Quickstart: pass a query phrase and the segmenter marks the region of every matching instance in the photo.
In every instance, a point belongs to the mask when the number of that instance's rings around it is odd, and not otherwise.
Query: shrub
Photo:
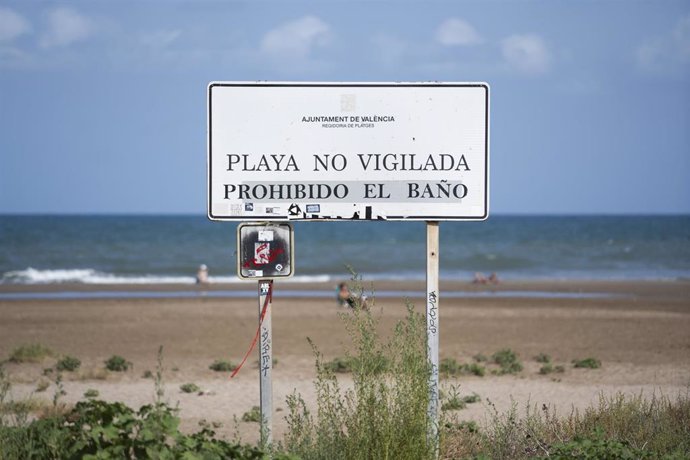
[[[194,383],[185,383],[180,386],[180,390],[185,393],[196,393],[202,390],[201,389],[200,387]]]
[[[237,366],[229,361],[215,360],[208,368],[212,370],[218,372],[230,372],[235,370]]]
[[[540,353],[534,358],[536,362],[541,363],[549,363],[551,362],[551,358],[550,355],[542,353]]]
[[[141,378],[150,379],[154,378],[152,371],[147,369],[147,370],[144,371]]]
[[[573,360],[572,362],[575,368],[585,368],[596,369],[601,367],[601,361],[593,357],[589,357],[581,360]]]
[[[540,408],[528,405],[524,416],[518,416],[516,404],[509,411],[499,414],[489,401],[489,406],[494,408],[490,419],[479,434],[459,429],[454,425],[446,425],[442,438],[441,458],[486,458],[509,459],[539,458],[578,459],[673,459],[690,458],[690,394],[680,395],[673,400],[653,394],[649,397],[618,394],[610,397],[600,396],[599,404],[580,411],[573,411],[564,417],[558,417],[554,411],[545,405]]]
[[[551,362],[545,364],[540,368],[539,373],[543,375],[547,375],[553,373],[564,373],[566,368],[562,365],[558,365],[554,366]]]
[[[352,360],[347,358],[339,357],[333,358],[333,360],[323,363],[324,368],[329,371],[333,372],[342,373],[348,373],[352,372]]]
[[[234,444],[216,438],[212,430],[205,428],[196,433],[187,435],[179,430],[180,420],[175,409],[161,403],[143,406],[137,412],[120,402],[110,403],[96,400],[80,401],[70,413],[35,420],[25,425],[10,427],[0,425],[0,457],[9,460],[32,458],[105,458],[137,458],[232,459],[245,460],[266,458],[267,453],[253,447]],[[277,454],[272,458],[286,460],[288,456]]]
[[[117,355],[112,355],[109,359],[105,361],[105,365],[106,369],[116,372],[124,372],[128,370],[133,364],[121,356]]]
[[[492,355],[492,361],[496,364],[500,366],[499,370],[493,372],[499,375],[511,374],[515,374],[521,371],[523,367],[516,354],[510,349],[502,349]]]
[[[72,372],[76,370],[81,366],[81,362],[78,358],[70,356],[65,356],[57,362],[56,367],[57,371],[67,371]]]
[[[41,380],[37,385],[36,390],[36,392],[42,392],[46,391],[50,384],[49,382],[45,380]]]
[[[351,358],[353,388],[342,391],[334,370],[323,359],[315,344],[310,341],[316,357],[317,378],[314,383],[316,391],[317,409],[312,416],[300,394],[294,393],[286,398],[289,411],[287,417],[288,427],[284,440],[287,451],[304,459],[394,458],[399,459],[433,459],[434,443],[427,442],[427,408],[429,400],[428,380],[430,375],[430,367],[426,358],[426,331],[424,319],[409,304],[407,318],[396,325],[387,341],[380,340],[377,318],[372,315],[371,310],[357,309],[339,314],[351,339],[352,349],[345,355]]]
[[[35,363],[43,361],[45,358],[54,356],[55,352],[49,348],[41,344],[35,343],[20,346],[13,351],[9,359],[10,362],[17,363]]]
[[[242,421],[247,422],[257,422],[257,423],[261,422],[261,416],[260,407],[258,406],[253,406],[252,409],[244,413],[242,417]]]
[[[475,375],[481,377],[485,375],[485,367],[480,365],[475,362],[469,364],[465,363],[461,364],[452,358],[443,358],[439,364],[439,372],[445,376],[468,375]]]
[[[84,394],[83,396],[88,399],[92,399],[98,397],[99,395],[99,391],[95,389],[88,389]]]

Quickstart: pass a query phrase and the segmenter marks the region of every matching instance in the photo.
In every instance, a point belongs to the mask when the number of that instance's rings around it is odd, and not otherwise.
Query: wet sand
[[[458,412],[459,418],[483,421],[488,412],[487,399],[504,411],[512,403],[553,404],[561,413],[595,403],[600,394],[661,392],[669,396],[690,389],[690,281],[618,282],[512,282],[491,286],[442,281],[440,297],[440,356],[468,363],[477,352],[488,356],[503,347],[516,351],[526,368],[516,376],[463,377],[442,380],[442,387],[459,383],[461,394],[479,393],[483,401]],[[78,357],[83,363],[78,373],[65,373],[65,402],[75,403],[89,387],[98,390],[102,399],[123,401],[136,408],[154,400],[154,381],[141,376],[146,370],[155,371],[157,351],[163,345],[165,398],[174,405],[179,402],[184,429],[195,430],[202,419],[224,423],[219,433],[230,438],[234,432],[233,415],[239,418],[260,400],[256,349],[237,377],[211,371],[208,367],[216,359],[239,362],[253,339],[257,327],[258,301],[256,297],[229,298],[208,296],[191,286],[120,286],[48,285],[44,286],[0,286],[0,292],[117,291],[171,292],[171,297],[143,298],[105,298],[0,300],[0,359],[6,359],[16,347],[28,343],[41,343],[58,352]],[[334,303],[334,283],[302,284],[276,281],[273,303],[273,353],[278,362],[273,374],[275,439],[280,439],[285,429],[285,396],[296,389],[313,403],[314,358],[306,337],[312,338],[327,359],[343,355],[349,339],[337,314],[343,312]],[[381,327],[387,331],[404,316],[406,296],[423,313],[423,283],[376,282],[375,290],[389,293],[376,299],[373,311],[381,317]],[[13,397],[24,397],[34,392],[44,370],[56,361],[50,358],[39,364],[4,364],[13,384]],[[563,374],[539,375],[540,365],[532,357],[545,352],[567,369]],[[103,372],[103,361],[115,353],[134,363],[134,369],[124,373]],[[206,286],[205,291],[254,291],[256,282]],[[592,356],[602,361],[601,369],[574,369],[570,361]],[[244,441],[254,442],[258,436],[258,424],[241,422],[238,429]],[[181,393],[180,384],[194,382],[204,390],[204,395]],[[52,384],[45,392],[34,393],[32,397],[51,401],[54,389]],[[294,290],[323,293],[317,297],[288,296]],[[191,298],[174,297],[174,291],[199,292]],[[345,386],[349,376],[342,375]]]

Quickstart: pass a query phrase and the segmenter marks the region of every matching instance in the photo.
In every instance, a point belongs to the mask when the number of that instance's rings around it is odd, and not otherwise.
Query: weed
[[[72,372],[77,370],[81,366],[81,362],[78,358],[71,356],[65,356],[59,360],[56,365],[56,369],[59,371],[67,371]]]
[[[55,352],[49,348],[41,344],[35,343],[20,346],[13,351],[9,359],[10,362],[17,363],[35,363],[43,361],[46,358],[55,356]]]
[[[596,369],[601,367],[601,361],[593,357],[589,357],[584,359],[578,360],[576,359],[572,361],[574,368],[585,368]]]
[[[352,372],[352,359],[340,357],[333,358],[333,360],[323,363],[324,368],[329,371],[339,373],[348,373]]]
[[[467,404],[477,403],[477,402],[481,401],[481,397],[476,393],[471,394],[473,395],[468,395],[462,398],[462,401]]]
[[[499,413],[491,402],[487,403],[494,412],[480,434],[457,429],[456,425],[445,425],[441,456],[445,458],[492,458],[503,459],[548,458],[567,459],[632,458],[649,459],[656,458],[677,459],[690,457],[690,398],[687,394],[678,396],[673,400],[653,394],[649,397],[639,395],[630,397],[619,394],[611,397],[601,396],[598,404],[583,411],[572,411],[567,417],[558,417],[554,410],[545,405],[539,409],[528,404],[524,415],[519,417],[515,403],[506,413]]]
[[[132,368],[132,363],[127,360],[121,356],[117,355],[113,355],[108,359],[104,362],[107,370],[115,372],[123,372],[127,371],[131,366]]]
[[[555,367],[552,363],[548,362],[541,367],[539,371],[539,374],[546,375],[553,373],[564,373],[566,368],[562,365],[555,365]]]
[[[202,390],[201,389],[200,387],[194,383],[185,383],[180,386],[180,390],[185,393],[196,393]]]
[[[541,363],[551,363],[551,359],[550,355],[544,353],[540,353],[534,358],[536,362]]]
[[[154,377],[152,371],[150,370],[145,370],[142,374],[142,378],[147,379],[151,379]]]
[[[231,362],[228,361],[216,360],[208,368],[212,370],[218,372],[230,372],[235,370],[237,366]]]
[[[443,411],[464,409],[466,406],[466,402],[460,396],[458,391],[459,385],[451,385],[450,390],[450,395],[447,400],[447,401],[442,404],[441,408]]]
[[[443,358],[439,364],[439,371],[442,375],[446,376],[469,375],[484,376],[486,371],[485,367],[475,362],[469,364],[465,363],[461,364],[452,358]]]
[[[95,389],[88,389],[88,390],[84,392],[83,396],[88,399],[93,399],[98,397],[99,395],[99,391]]]
[[[502,349],[492,355],[492,361],[501,367],[497,370],[492,371],[497,375],[514,374],[518,373],[524,368],[518,358],[517,354],[510,349]]]
[[[315,353],[317,377],[315,381],[317,408],[313,415],[307,408],[301,395],[294,393],[286,399],[289,412],[287,416],[288,428],[284,439],[286,450],[304,459],[392,458],[401,459],[427,459],[433,457],[434,444],[427,442],[428,423],[427,412],[429,397],[428,381],[430,374],[430,367],[426,358],[426,337],[424,320],[408,303],[408,314],[406,320],[399,322],[387,341],[380,340],[378,329],[378,320],[369,309],[356,308],[340,315],[352,342],[352,349],[346,352],[346,361],[351,368],[353,387],[342,391],[332,365],[324,361],[314,342],[309,341]]]
[[[488,359],[484,354],[478,353],[473,356],[473,360],[478,363],[485,362],[489,361],[488,360]]]
[[[244,413],[242,417],[242,421],[247,422],[254,422],[258,423],[261,422],[261,418],[260,407],[258,406],[253,406],[252,409]]]
[[[44,380],[40,380],[36,388],[36,392],[43,392],[47,390],[50,385],[50,384],[48,381]]]

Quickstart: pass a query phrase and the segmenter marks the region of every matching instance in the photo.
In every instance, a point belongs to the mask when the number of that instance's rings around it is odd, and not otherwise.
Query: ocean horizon
[[[0,284],[49,284],[72,283],[97,284],[192,284],[198,265],[208,265],[212,284],[238,281],[236,273],[236,230],[238,223],[209,221],[204,214],[0,214]],[[440,222],[440,268],[442,280],[471,280],[475,273],[496,273],[503,280],[657,280],[690,279],[690,215],[550,215],[494,214],[485,222]],[[369,221],[319,222],[295,222],[295,282],[328,281],[349,278],[351,268],[366,280],[422,280],[425,276],[426,231],[424,222],[391,222]]]

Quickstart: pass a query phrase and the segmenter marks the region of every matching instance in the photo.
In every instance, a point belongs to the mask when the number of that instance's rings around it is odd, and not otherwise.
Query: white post
[[[272,336],[271,309],[273,280],[260,280],[258,284],[259,286],[259,319],[260,323],[259,354],[260,398],[261,426],[260,430],[261,446],[265,448],[271,446],[272,442]],[[266,308],[262,321],[261,317],[264,307]]]
[[[427,286],[426,295],[427,355],[431,369],[431,374],[429,380],[429,399],[428,410],[429,428],[428,432],[429,440],[435,451],[435,458],[438,458],[439,448],[439,434],[438,430],[439,416],[439,222],[430,221],[426,223],[427,233],[427,267],[426,282]]]

